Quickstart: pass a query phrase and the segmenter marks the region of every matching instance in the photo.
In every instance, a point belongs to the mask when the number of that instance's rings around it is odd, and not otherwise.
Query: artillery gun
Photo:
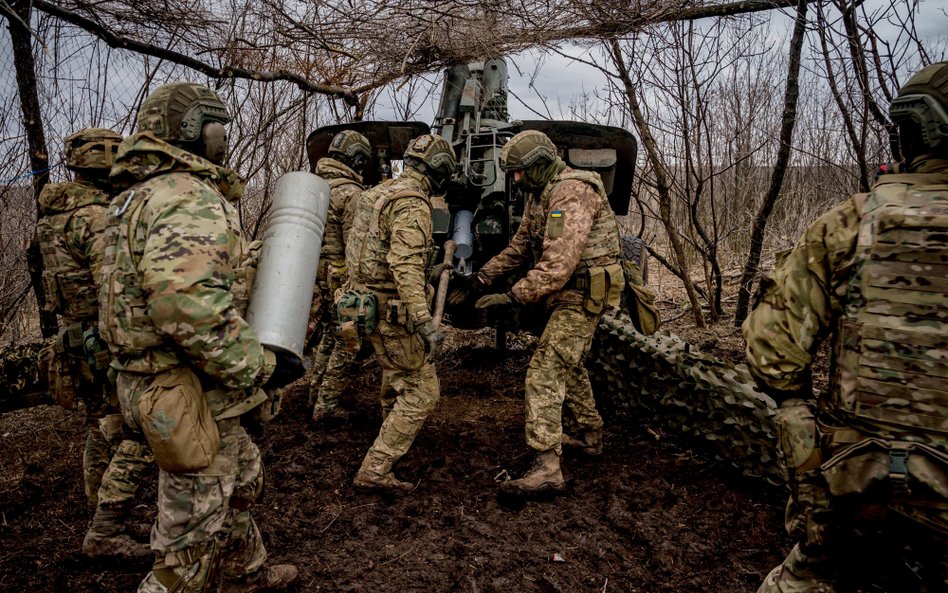
[[[633,134],[621,128],[575,121],[510,120],[507,103],[507,62],[499,58],[449,68],[445,70],[439,107],[432,126],[419,122],[360,122],[323,127],[316,130],[307,138],[307,151],[311,168],[328,153],[329,142],[342,129],[353,129],[365,135],[373,145],[374,155],[362,173],[367,186],[377,184],[391,175],[410,140],[421,134],[436,133],[450,141],[458,157],[458,172],[442,196],[433,199],[433,229],[435,242],[442,251],[435,259],[441,261],[445,244],[451,239],[455,245],[454,262],[457,275],[470,276],[493,256],[507,246],[518,226],[528,197],[513,185],[499,166],[500,149],[513,135],[524,130],[538,130],[547,134],[560,150],[560,157],[573,168],[595,171],[601,175],[613,210],[618,215],[628,214],[637,147]],[[469,303],[447,310],[452,326],[464,328],[484,327],[489,319]],[[504,329],[512,324],[526,328],[533,327],[543,311],[528,310],[498,326],[498,345],[503,345]],[[639,237],[623,237],[627,256],[647,270],[646,254]]]

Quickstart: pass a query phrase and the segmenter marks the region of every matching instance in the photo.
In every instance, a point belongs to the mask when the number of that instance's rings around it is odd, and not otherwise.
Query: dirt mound
[[[767,571],[782,558],[786,542],[782,534],[779,497],[755,483],[721,474],[721,467],[703,460],[670,435],[658,435],[643,418],[631,418],[603,403],[607,423],[605,456],[598,460],[566,455],[563,462],[569,493],[556,499],[521,502],[497,498],[497,480],[520,473],[531,461],[523,441],[522,384],[530,350],[517,340],[506,359],[484,345],[489,339],[475,335],[472,345],[448,354],[438,365],[443,398],[410,452],[396,467],[397,475],[418,485],[413,493],[400,499],[355,494],[350,482],[381,421],[376,396],[380,370],[371,360],[362,363],[342,404],[345,414],[316,429],[307,422],[305,387],[290,389],[282,415],[266,428],[260,443],[267,469],[268,490],[254,511],[273,560],[294,562],[302,568],[298,591],[383,592],[698,592],[753,591]],[[0,417],[0,591],[133,591],[148,565],[86,561],[78,552],[89,516],[81,490],[82,416],[45,406]],[[155,500],[152,476],[136,511],[138,522],[146,523]]]

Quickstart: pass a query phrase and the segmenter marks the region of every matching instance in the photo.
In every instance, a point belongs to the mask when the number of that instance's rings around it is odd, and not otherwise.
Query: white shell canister
[[[330,186],[318,176],[307,172],[298,171],[286,173],[278,179],[269,219],[265,232],[247,315],[247,319],[262,344],[270,349],[287,351],[302,359],[305,339],[312,301],[323,235],[327,218],[330,196]]]
[[[456,243],[457,247],[455,257],[459,259],[469,259],[473,253],[473,248],[472,225],[474,216],[473,212],[466,210],[456,212],[454,221],[452,239]]]

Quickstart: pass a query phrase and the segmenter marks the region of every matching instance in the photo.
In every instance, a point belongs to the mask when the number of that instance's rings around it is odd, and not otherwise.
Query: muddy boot
[[[538,454],[531,468],[522,478],[505,482],[500,485],[501,493],[516,495],[529,495],[561,492],[565,490],[565,482],[561,472],[559,455],[553,449]]]
[[[603,428],[579,432],[578,439],[563,433],[561,442],[563,446],[569,447],[587,455],[595,457],[601,456],[603,451],[603,444],[602,440],[603,434]]]
[[[100,507],[96,509],[95,515],[82,544],[82,553],[91,558],[114,557],[129,559],[142,559],[152,557],[153,554],[148,545],[136,541],[123,531],[122,519],[125,513],[115,510],[108,510]]]
[[[353,480],[353,484],[357,491],[370,492],[385,492],[393,494],[404,494],[414,489],[414,485],[408,482],[402,481],[397,479],[391,471],[383,475],[375,472],[360,469]]]
[[[297,578],[299,572],[296,566],[289,564],[281,564],[272,566],[263,566],[254,573],[236,581],[224,581],[221,586],[220,593],[250,593],[264,591],[276,591],[284,589]]]

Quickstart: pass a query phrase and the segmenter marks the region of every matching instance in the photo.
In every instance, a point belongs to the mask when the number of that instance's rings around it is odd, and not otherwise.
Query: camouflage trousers
[[[193,473],[174,473],[159,469],[157,520],[151,532],[151,547],[157,557],[152,570],[139,585],[138,591],[142,593],[164,593],[177,587],[184,591],[201,592],[207,579],[213,584],[219,578],[237,580],[258,570],[265,562],[267,555],[260,533],[248,509],[262,492],[264,480],[262,461],[259,450],[236,418],[216,420],[221,442],[218,454],[207,468]],[[136,417],[137,399],[153,381],[155,376],[118,373],[119,398],[126,421],[133,428],[141,430]]]
[[[155,461],[146,443],[140,440],[140,434],[138,438],[123,438],[111,458],[103,476],[102,482],[98,492],[98,505],[106,509],[122,510],[127,508],[138,490],[144,473]]]
[[[408,451],[428,416],[434,408],[440,398],[440,387],[435,368],[426,358],[423,340],[418,334],[408,331],[405,327],[380,319],[376,331],[369,337],[383,371],[380,398],[383,420],[378,436],[364,458],[361,469],[381,474],[389,473],[394,463]]]
[[[596,408],[588,373],[584,366],[601,314],[589,314],[581,305],[563,304],[554,308],[528,367],[525,385],[525,429],[527,445],[540,452],[551,450],[561,453],[562,426],[564,403],[580,431],[602,429],[603,422]]]
[[[868,589],[882,586],[879,590],[920,591],[948,591],[948,530],[948,501],[899,501],[899,496],[892,496],[890,483],[879,483],[871,492],[833,496],[820,471],[815,469],[796,481],[786,510],[785,527],[795,544],[786,559],[769,574],[759,589],[758,593],[830,593]]]
[[[118,413],[118,406],[110,403],[111,392],[102,388],[102,386],[85,380],[80,380],[80,398],[83,402],[86,410],[86,422],[87,428],[85,445],[83,453],[83,474],[84,492],[90,509],[95,509],[98,502],[98,493],[111,459],[122,439],[107,436],[100,427],[100,420],[112,413]]]
[[[343,342],[335,337],[327,323],[323,330],[322,336],[315,352],[312,377],[310,387],[310,398],[313,403],[313,412],[334,410],[338,404],[339,397],[348,385],[348,375],[356,358],[356,354],[346,349]]]

